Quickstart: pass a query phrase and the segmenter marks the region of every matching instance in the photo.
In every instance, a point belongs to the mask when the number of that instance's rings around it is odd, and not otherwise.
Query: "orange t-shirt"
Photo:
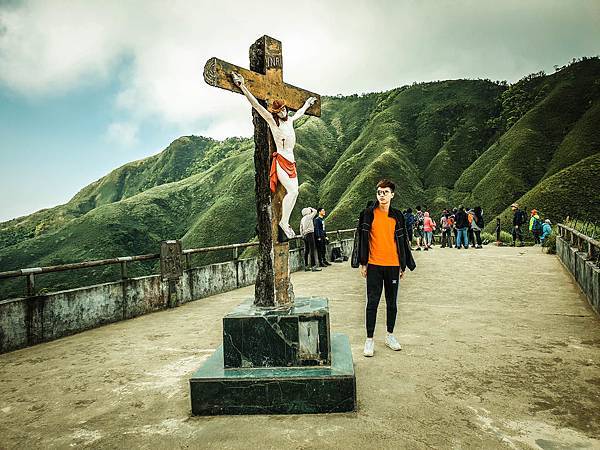
[[[394,235],[396,222],[394,218],[389,217],[387,212],[382,211],[378,208],[374,208],[374,219],[370,230],[369,253],[369,258],[368,263],[383,266],[400,266]]]

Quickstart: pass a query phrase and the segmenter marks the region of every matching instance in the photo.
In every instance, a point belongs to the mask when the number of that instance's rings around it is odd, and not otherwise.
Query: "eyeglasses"
[[[377,190],[377,195],[380,196],[384,196],[391,195],[392,193],[391,191],[387,190]]]

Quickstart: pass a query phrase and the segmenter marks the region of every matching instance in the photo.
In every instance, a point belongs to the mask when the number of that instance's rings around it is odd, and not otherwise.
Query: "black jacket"
[[[513,226],[518,226],[523,225],[526,221],[526,219],[524,211],[518,209],[514,212],[513,219]]]
[[[468,228],[470,224],[469,225],[468,217],[467,213],[464,211],[460,211],[460,210],[456,213],[455,218],[456,229],[464,228]]]
[[[415,269],[416,265],[412,256],[403,214],[398,210],[390,207],[388,216],[396,220],[396,224],[394,233],[395,241],[401,269],[403,271],[408,267],[411,271]],[[374,219],[374,209],[378,206],[378,202],[369,205],[361,212],[358,223],[359,259],[361,265],[367,265],[369,257],[369,244],[371,227]]]
[[[314,226],[314,234],[315,238],[324,238],[326,237],[326,233],[324,227],[324,219],[319,216],[318,216],[313,220]]]

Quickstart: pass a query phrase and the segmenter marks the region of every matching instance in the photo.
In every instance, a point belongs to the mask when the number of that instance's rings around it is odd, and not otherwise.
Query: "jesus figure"
[[[263,107],[245,85],[243,76],[235,72],[231,73],[234,82],[241,90],[252,106],[269,125],[277,150],[273,155],[270,173],[270,190],[275,193],[278,180],[287,190],[282,202],[282,216],[279,223],[278,236],[278,242],[284,242],[295,237],[295,232],[288,223],[298,195],[298,179],[294,154],[296,138],[293,122],[303,116],[307,109],[315,103],[316,97],[309,97],[301,108],[293,116],[289,116],[285,102],[281,100],[275,100],[268,106],[268,110]]]

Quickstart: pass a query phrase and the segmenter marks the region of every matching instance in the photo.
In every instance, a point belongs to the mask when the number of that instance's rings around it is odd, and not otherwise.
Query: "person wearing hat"
[[[512,240],[513,238],[512,246],[516,246],[516,241],[518,238],[520,242],[520,246],[524,246],[523,235],[521,227],[526,221],[525,213],[519,209],[519,205],[516,203],[511,204],[511,209],[513,213],[513,221]]]
[[[552,234],[551,220],[547,219],[543,222],[542,229],[542,233],[540,237],[540,241],[543,246],[543,244],[545,239]]]
[[[266,110],[258,101],[245,85],[243,76],[235,72],[231,73],[234,84],[239,87],[252,106],[268,124],[276,146],[277,151],[273,155],[270,173],[270,190],[274,192],[279,181],[287,191],[282,202],[282,215],[279,225],[278,242],[284,242],[295,237],[295,232],[289,224],[290,217],[298,196],[298,181],[294,151],[296,136],[293,123],[305,114],[306,110],[316,102],[316,97],[309,97],[301,108],[293,116],[289,116],[285,101],[281,100],[273,100]]]
[[[534,238],[534,244],[541,244],[540,237],[542,233],[542,222],[540,218],[536,209],[531,210],[531,215],[529,223],[529,229],[532,233]]]

